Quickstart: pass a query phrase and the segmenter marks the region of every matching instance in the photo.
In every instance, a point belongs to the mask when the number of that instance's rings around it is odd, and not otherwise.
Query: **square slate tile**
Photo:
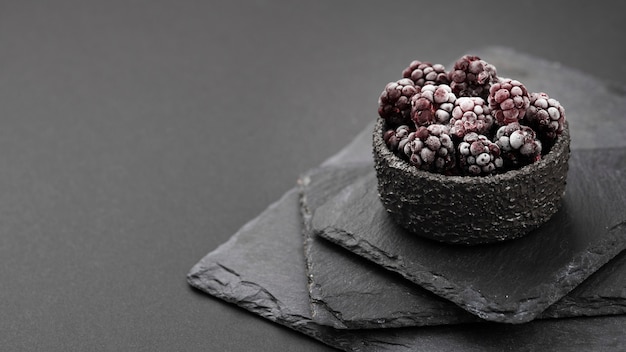
[[[239,306],[255,314],[308,335],[338,349],[346,351],[389,351],[404,352],[420,350],[433,352],[454,351],[472,351],[491,352],[510,351],[512,346],[523,346],[522,350],[597,351],[619,351],[626,343],[624,331],[626,316],[588,318],[550,319],[518,325],[486,323],[388,329],[340,330],[318,324],[311,317],[304,256],[302,249],[302,224],[298,206],[299,200],[298,189],[293,189],[257,217],[245,225],[225,243],[201,259],[188,273],[188,283],[198,290]]]
[[[299,181],[304,227],[304,248],[313,320],[322,325],[328,325],[339,329],[376,328],[449,324],[481,320],[447,300],[443,299],[374,263],[364,259],[314,234],[311,224],[312,213],[357,178],[370,173],[373,169],[372,161],[364,164],[320,167],[303,174]]]
[[[518,53],[506,48],[493,47],[477,50],[471,53],[478,55],[497,66],[501,75],[520,78],[531,91],[544,91],[561,101],[566,108],[568,121],[570,122],[572,138],[571,149],[626,146],[626,120],[621,117],[626,105],[623,89],[618,89],[612,84],[600,81],[592,76],[555,63]],[[576,314],[603,314],[601,307],[608,309],[607,313],[619,313],[621,309],[618,304],[606,305],[607,300],[600,299],[603,303],[595,304],[596,299],[588,302],[585,306],[589,307],[587,312],[583,313],[583,306],[578,305]],[[328,300],[323,304],[317,303],[318,318],[322,316],[322,311],[336,309],[336,306],[327,306]],[[343,151],[344,154],[362,159],[362,149],[354,148],[350,151]],[[356,315],[345,315],[343,323],[334,323],[353,325],[357,323]],[[561,309],[545,311],[544,315],[555,316],[563,316],[564,305]],[[620,295],[606,286],[604,289],[613,292],[608,295],[615,298]],[[560,302],[572,304],[568,296]],[[386,324],[400,323],[396,318],[395,323],[387,320]],[[363,150],[370,146],[363,141]],[[325,314],[332,320],[333,314]],[[590,308],[594,305],[600,310]],[[590,292],[590,298],[595,294]],[[577,302],[582,302],[580,296]],[[593,119],[587,118],[594,115]],[[313,297],[316,297],[313,289]]]
[[[312,317],[317,323],[338,328],[370,328],[454,324],[464,322],[474,322],[480,319],[448,301],[369,261],[359,257],[315,235],[311,226],[312,213],[356,178],[370,173],[373,167],[370,162],[363,165],[341,165],[317,168],[304,174],[300,180],[302,208],[304,219],[305,252],[312,309]],[[574,290],[541,313],[538,318],[590,315],[626,314],[626,251],[609,264],[604,266]]]
[[[497,244],[468,247],[443,244],[411,234],[396,225],[387,214],[378,197],[376,175],[372,172],[360,178],[315,210],[311,220],[312,229],[315,233],[399,274],[434,293],[451,301],[483,319],[500,322],[519,323],[530,321],[577,286],[626,247],[626,199],[626,149],[604,149],[572,152],[566,193],[560,210],[551,220],[525,237]]]

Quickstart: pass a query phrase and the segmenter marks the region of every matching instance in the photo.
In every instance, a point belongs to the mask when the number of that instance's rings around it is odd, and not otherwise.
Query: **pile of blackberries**
[[[530,93],[520,81],[499,77],[495,67],[476,56],[466,55],[456,61],[452,70],[446,71],[443,65],[414,60],[402,73],[402,78],[386,85],[379,99],[378,114],[385,121],[386,129],[384,139],[387,145],[394,153],[419,169],[449,175],[489,175],[506,172],[540,160],[563,131],[565,120],[564,109],[557,100],[551,98],[545,93]]]

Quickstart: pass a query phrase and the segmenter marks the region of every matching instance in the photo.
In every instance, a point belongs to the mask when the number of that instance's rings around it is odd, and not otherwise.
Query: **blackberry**
[[[540,137],[545,137],[549,141],[555,140],[562,132],[564,127],[565,117],[564,109],[558,101],[549,97],[546,93],[540,92],[542,93],[531,93],[529,97],[530,104],[526,112],[525,120],[528,122],[528,125],[533,127]]]
[[[516,122],[524,117],[530,103],[528,91],[524,85],[519,81],[506,78],[492,85],[489,90],[488,102],[491,109],[491,113],[499,126],[504,126],[512,122]]]
[[[448,77],[452,90],[458,97],[465,96],[476,96],[481,97],[486,100],[490,86],[493,81],[497,80],[497,74],[495,66],[488,63],[477,56],[469,55],[465,55],[457,60],[454,65],[452,70],[448,73]]]
[[[433,64],[429,62],[422,62],[417,60],[413,60],[408,67],[403,70],[402,75],[403,78],[410,78],[416,86],[422,87],[428,84],[448,84],[449,82],[448,76],[445,67],[440,64]]]
[[[455,106],[452,111],[451,118],[449,122],[450,126],[450,134],[454,137],[461,139],[468,133],[475,132],[479,134],[487,134],[493,124],[493,118],[490,113],[490,108],[482,98],[478,97],[459,97],[455,102]]]
[[[464,174],[473,176],[482,175],[490,175],[502,169],[504,164],[499,146],[484,135],[473,132],[469,132],[463,137],[463,141],[458,144],[458,165]]]
[[[416,87],[412,80],[407,78],[403,78],[395,82],[391,82],[386,85],[379,98],[378,103],[378,113],[385,121],[389,127],[395,127],[397,126],[411,123],[410,112],[411,114],[411,98],[419,91],[419,87]]]
[[[501,127],[497,131],[495,137],[495,141],[501,150],[501,154],[507,168],[517,168],[532,163],[541,159],[542,144],[537,138],[534,130],[530,126],[520,125],[517,121]]]
[[[456,96],[452,92],[450,86],[443,84],[436,85],[428,84],[421,87],[421,91],[412,96],[411,103],[411,118],[417,127],[422,126],[426,126],[437,123],[442,124],[448,123],[452,109],[456,100]]]
[[[405,143],[403,143],[403,150],[410,163],[420,169],[433,172],[444,173],[454,168],[456,163],[454,145],[451,138],[448,133],[449,127],[445,125],[437,124],[432,124],[427,127],[423,126],[418,127],[416,131],[410,133]]]
[[[398,155],[399,147],[401,141],[406,140],[411,131],[408,125],[402,125],[394,129],[390,129],[386,131],[383,137],[384,140],[389,149]]]

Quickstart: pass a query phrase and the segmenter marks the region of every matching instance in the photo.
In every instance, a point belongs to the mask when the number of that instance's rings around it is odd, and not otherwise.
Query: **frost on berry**
[[[402,125],[394,129],[389,129],[384,133],[383,138],[386,144],[391,151],[396,152],[399,150],[399,145],[404,141],[405,143],[411,130],[408,125]],[[401,145],[404,146],[404,144]]]
[[[452,92],[450,87],[446,84],[432,85],[434,84],[428,84],[420,88],[422,89],[411,98],[411,118],[416,126],[427,126],[433,124],[448,124],[456,97]]]
[[[452,70],[447,74],[450,81],[450,85],[454,93],[459,97],[464,96],[468,97],[473,96],[481,97],[486,100],[492,82],[497,81],[497,74],[495,66],[488,63],[477,56],[471,55],[465,55],[457,60],[454,65]]]
[[[533,127],[539,135],[540,137],[544,137],[548,141],[553,141],[562,133],[565,121],[565,114],[564,109],[558,101],[549,97],[546,93],[541,92],[539,93],[531,93],[529,97],[530,104],[526,112],[525,120],[527,121],[528,125]]]
[[[388,126],[393,127],[401,125],[410,124],[411,120],[410,116],[411,110],[411,98],[420,90],[415,85],[411,79],[404,78],[395,82],[391,82],[386,85],[379,98],[378,103],[378,110],[379,116],[385,120]]]
[[[496,144],[500,147],[502,156],[506,167],[511,168],[517,168],[532,163],[541,159],[542,144],[537,137],[535,132],[530,126],[520,125],[517,121],[501,127],[497,131],[495,137]]]
[[[498,77],[494,66],[476,56],[466,55],[456,61],[453,68],[447,73],[443,65],[414,60],[402,72],[402,78],[386,85],[378,100],[378,111],[387,129],[383,135],[384,142],[391,151],[404,160],[422,170],[450,175],[484,176],[505,172],[541,160],[543,150],[549,150],[565,127],[565,113],[560,103],[543,92],[530,94],[522,83],[516,80]]]
[[[530,103],[528,91],[522,83],[516,80],[505,78],[494,84],[490,87],[489,92],[488,100],[491,113],[499,126],[503,126],[513,122],[517,122],[524,117],[528,108]]]
[[[402,75],[403,78],[410,78],[416,86],[421,87],[428,84],[448,84],[449,82],[448,75],[444,66],[440,64],[433,64],[429,62],[423,62],[415,60],[410,63],[408,67],[403,70]]]
[[[463,137],[463,141],[459,143],[457,151],[458,165],[464,174],[473,176],[484,175],[490,175],[502,170],[504,163],[501,155],[501,151],[499,146],[484,135],[473,132],[470,132]]]
[[[490,113],[490,108],[482,98],[478,97],[459,97],[455,102],[455,106],[452,111],[451,118],[449,122],[450,126],[450,134],[454,137],[461,139],[468,133],[475,132],[479,134],[487,134],[493,125],[493,118]]]
[[[422,126],[418,127],[416,131],[410,133],[402,149],[411,164],[423,170],[440,173],[444,173],[449,170],[455,167],[456,162],[455,157],[455,149],[451,138],[448,133],[449,129],[447,125],[433,124],[426,127]]]

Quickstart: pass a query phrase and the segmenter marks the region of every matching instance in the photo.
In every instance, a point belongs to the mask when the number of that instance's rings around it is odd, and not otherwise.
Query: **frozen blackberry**
[[[532,126],[540,137],[545,137],[546,140],[551,141],[557,138],[563,131],[565,120],[565,116],[564,109],[558,101],[549,97],[546,93],[540,92],[542,93],[531,93],[529,97],[530,104],[526,112],[525,120],[527,121],[529,126]]]
[[[395,153],[398,153],[399,145],[402,141],[407,139],[410,132],[412,132],[408,125],[402,125],[394,129],[390,129],[386,131],[383,137],[384,140],[389,149]]]
[[[395,82],[391,82],[386,85],[378,100],[378,113],[385,121],[388,127],[395,127],[397,126],[411,123],[410,112],[411,114],[411,98],[420,90],[415,85],[411,79],[404,78]]]
[[[502,169],[504,164],[499,146],[484,135],[473,132],[469,132],[463,137],[463,141],[459,143],[457,151],[458,164],[464,175],[478,176],[479,175],[491,175]]]
[[[488,100],[491,113],[499,126],[504,126],[512,122],[516,122],[524,117],[528,108],[530,103],[528,91],[522,83],[516,80],[504,78],[493,84],[489,90],[489,95]]]
[[[448,84],[449,82],[448,75],[444,66],[440,64],[433,64],[429,62],[422,62],[417,60],[413,60],[408,67],[403,70],[402,74],[403,78],[410,78],[416,86],[422,87],[428,84]]]
[[[450,134],[456,138],[461,139],[468,133],[475,132],[479,134],[487,134],[493,125],[493,118],[490,113],[490,108],[482,98],[478,97],[459,97],[455,102],[455,106],[452,111],[451,118],[449,122],[450,126]]]
[[[497,131],[495,137],[495,141],[501,150],[501,154],[507,168],[517,168],[532,163],[541,159],[542,144],[537,138],[534,130],[530,126],[520,125],[517,121],[501,127]]]
[[[456,162],[454,145],[451,138],[448,133],[450,128],[445,125],[437,124],[433,124],[426,127],[422,126],[418,127],[416,131],[410,133],[405,143],[403,143],[403,150],[409,161],[409,163],[423,170],[440,173],[445,173],[455,167]]]
[[[457,60],[454,65],[452,70],[448,73],[448,77],[452,90],[458,97],[465,96],[476,96],[481,97],[486,100],[490,86],[493,81],[497,80],[497,74],[495,66],[488,63],[477,56],[469,55],[465,55]]]
[[[427,126],[433,124],[447,124],[450,118],[456,97],[452,92],[450,86],[443,84],[436,85],[428,84],[421,87],[421,91],[412,96],[411,103],[411,118],[417,127],[422,126]]]

